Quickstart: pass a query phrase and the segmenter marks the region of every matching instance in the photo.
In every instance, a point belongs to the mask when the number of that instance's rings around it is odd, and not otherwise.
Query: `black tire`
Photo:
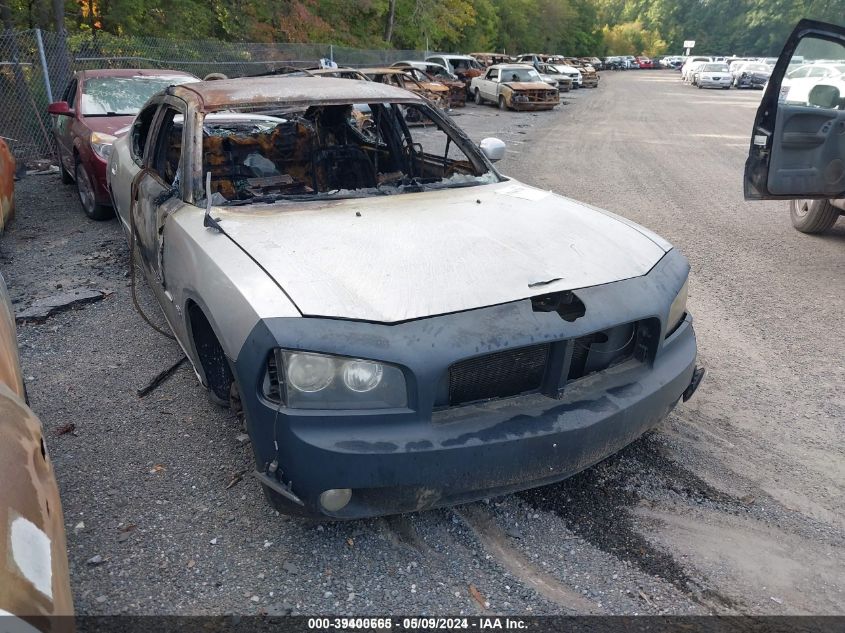
[[[503,95],[498,96],[498,106],[499,110],[506,111],[508,108],[505,99]]]
[[[831,228],[836,222],[840,214],[840,210],[832,205],[828,200],[790,200],[790,214],[793,227],[802,233],[811,234],[821,233]]]
[[[114,215],[112,207],[99,204],[96,201],[93,183],[85,168],[78,160],[75,167],[75,176],[78,196],[84,212],[88,218],[97,221],[102,221],[111,219]]]
[[[481,97],[479,89],[476,88],[474,92],[474,101],[476,105],[482,105],[484,102],[483,98]]]
[[[61,180],[62,184],[68,185],[74,182],[72,175],[65,169],[63,161],[63,156],[60,147],[57,142],[57,156],[59,165]]]

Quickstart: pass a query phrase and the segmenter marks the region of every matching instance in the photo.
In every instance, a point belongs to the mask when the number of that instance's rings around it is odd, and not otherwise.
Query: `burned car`
[[[115,144],[108,169],[118,215],[173,332],[214,399],[242,406],[255,457],[255,473],[271,503],[284,513],[348,519],[448,505],[554,482],[596,463],[655,426],[698,385],[695,336],[686,307],[688,263],[668,242],[623,218],[501,176],[491,163],[504,155],[504,143],[492,138],[475,145],[451,120],[418,95],[384,84],[332,79],[299,78],[195,83],[169,88],[146,104],[129,133]],[[403,112],[414,108],[434,126],[409,129]],[[361,131],[353,112],[366,103],[373,126]]]
[[[560,104],[558,89],[549,85],[533,67],[525,64],[505,64],[492,66],[481,76],[472,79],[471,90],[476,104],[481,105],[485,102],[496,103],[501,110],[511,109],[516,110],[549,110]]]
[[[442,83],[435,81],[418,79],[410,69],[402,68],[364,68],[359,71],[372,81],[401,88],[415,93],[427,99],[439,109],[448,109],[450,89]]]
[[[73,632],[73,618],[73,610],[73,604],[69,578],[65,530],[61,502],[53,468],[46,447],[41,422],[27,404],[18,353],[15,322],[4,278],[0,274],[0,476],[4,482],[0,489],[0,580],[0,618],[6,631]]]
[[[412,77],[421,82],[438,82],[449,88],[450,107],[464,107],[466,103],[466,83],[453,75],[443,66],[430,62],[406,61],[400,61],[392,64],[391,68],[400,68],[410,73]]]

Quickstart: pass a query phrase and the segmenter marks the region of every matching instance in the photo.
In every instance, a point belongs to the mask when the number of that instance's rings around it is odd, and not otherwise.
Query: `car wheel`
[[[57,142],[57,158],[58,160],[61,178],[61,182],[64,184],[71,184],[74,182],[73,178],[69,172],[65,169],[63,160],[63,156],[60,147]]]
[[[828,200],[814,200],[800,199],[790,201],[790,213],[793,227],[802,233],[813,234],[825,231],[832,227],[836,222],[840,214],[840,210],[832,205]]]
[[[500,110],[504,111],[508,109],[507,106],[505,99],[503,95],[500,95],[498,99],[498,106]]]
[[[84,166],[78,161],[75,168],[75,176],[80,202],[86,215],[92,220],[101,221],[110,219],[113,215],[113,210],[109,207],[104,206],[97,203],[93,182]]]
[[[480,91],[477,89],[475,89],[474,94],[474,101],[476,105],[482,105],[483,103],[483,99],[480,94]]]
[[[693,85],[697,85],[698,89],[702,89],[703,86],[699,83]]]

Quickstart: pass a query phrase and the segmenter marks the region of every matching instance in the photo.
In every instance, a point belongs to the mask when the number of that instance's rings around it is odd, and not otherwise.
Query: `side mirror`
[[[50,115],[71,116],[72,112],[69,105],[66,101],[60,101],[53,103],[49,104],[48,108],[48,112]]]
[[[480,148],[483,154],[492,162],[496,162],[502,159],[505,153],[506,145],[502,140],[494,137],[489,137],[482,140],[480,144]]]

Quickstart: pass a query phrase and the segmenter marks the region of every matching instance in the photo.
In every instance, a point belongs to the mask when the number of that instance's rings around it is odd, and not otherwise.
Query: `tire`
[[[481,96],[479,89],[475,89],[474,94],[474,101],[476,105],[481,105],[485,102]]]
[[[697,85],[698,89],[702,89],[703,87],[700,83],[699,84],[695,84],[693,85]]]
[[[93,183],[85,168],[78,160],[75,167],[75,178],[80,202],[87,217],[96,221],[102,221],[107,220],[113,217],[114,213],[110,207],[98,204],[96,200]]]
[[[503,95],[498,96],[498,106],[499,110],[504,111],[508,109],[505,99]]]
[[[828,200],[791,200],[790,205],[790,214],[793,227],[802,233],[811,234],[821,233],[831,228],[836,222],[840,214],[840,210],[832,205]]]
[[[63,161],[63,156],[60,147],[57,142],[57,156],[59,164],[61,180],[62,184],[68,185],[73,184],[74,180],[71,174],[65,169]]]

